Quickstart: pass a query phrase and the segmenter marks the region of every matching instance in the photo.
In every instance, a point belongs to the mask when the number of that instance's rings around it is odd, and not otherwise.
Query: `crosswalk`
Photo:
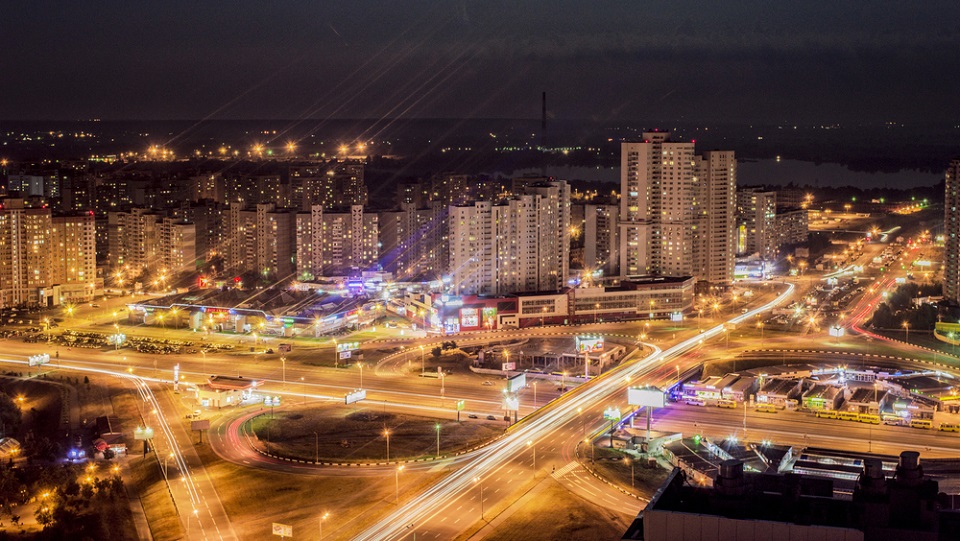
[[[572,472],[579,467],[579,463],[575,461],[572,461],[552,473],[551,477],[555,479],[560,479],[567,474]]]

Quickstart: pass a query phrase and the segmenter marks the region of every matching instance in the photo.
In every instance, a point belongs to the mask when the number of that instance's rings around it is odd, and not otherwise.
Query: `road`
[[[88,364],[62,358],[57,369],[109,375],[119,378],[133,385],[143,404],[141,408],[145,422],[155,430],[153,442],[156,446],[160,457],[168,457],[167,470],[171,483],[171,493],[189,539],[216,540],[230,541],[238,538],[220,500],[215,487],[207,474],[193,446],[190,436],[179,423],[169,423],[166,417],[180,415],[167,400],[158,400],[151,387],[149,379],[113,369],[95,367]],[[0,359],[0,363],[26,368],[26,355],[19,356],[6,355]],[[135,455],[140,447],[131,441],[130,452]],[[173,469],[179,470],[179,476],[174,480]]]
[[[930,430],[896,426],[876,425],[830,419],[820,419],[809,413],[790,412],[762,413],[741,406],[733,410],[707,406],[701,407],[682,404],[672,404],[658,412],[653,424],[655,429],[666,432],[681,432],[685,434],[700,434],[717,440],[732,436],[741,440],[774,442],[780,444],[886,454],[894,456],[905,450],[919,451],[924,458],[956,458],[956,448],[960,445],[960,435]]]
[[[446,522],[459,515],[462,497],[476,490],[479,481],[473,479],[497,479],[498,475],[515,456],[526,452],[527,441],[561,441],[578,423],[578,409],[594,415],[616,397],[622,398],[628,381],[643,381],[651,372],[669,365],[677,357],[701,345],[707,340],[718,337],[723,331],[723,325],[718,325],[683,341],[665,351],[656,350],[653,354],[624,364],[569,393],[512,428],[505,437],[488,447],[487,451],[420,495],[411,499],[394,512],[358,535],[353,539],[397,539],[406,537],[415,531],[439,539],[449,538],[451,531],[460,532],[466,525],[447,526]],[[788,284],[785,291],[769,303],[732,319],[733,323],[743,323],[762,311],[769,310],[790,298],[794,288]]]

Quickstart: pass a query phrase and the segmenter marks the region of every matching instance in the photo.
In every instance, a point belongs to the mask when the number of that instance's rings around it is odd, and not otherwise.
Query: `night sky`
[[[192,119],[444,117],[449,118],[537,118],[541,89],[549,93],[551,115],[559,118],[619,121],[661,119],[713,122],[957,122],[960,104],[960,2],[773,1],[741,2],[552,1],[519,3],[511,1],[337,2],[187,1],[138,2],[101,0],[97,2],[6,1],[0,16],[0,119]]]

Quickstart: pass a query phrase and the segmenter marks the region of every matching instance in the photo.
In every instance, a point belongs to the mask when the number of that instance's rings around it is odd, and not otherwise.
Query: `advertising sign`
[[[461,322],[462,327],[479,327],[479,310],[475,308],[464,308],[460,310]]]
[[[346,343],[337,343],[337,351],[339,352],[350,351],[354,350],[359,349],[359,342],[350,342]]]
[[[209,430],[210,426],[210,419],[200,420],[191,421],[191,431]]]
[[[843,337],[845,333],[845,327],[835,326],[834,327],[830,327],[829,332],[830,337]]]
[[[516,362],[504,362],[506,363],[502,363],[502,371],[511,371],[516,369]]]
[[[342,360],[351,358],[352,354],[352,351],[341,351],[339,354],[339,358]]]
[[[662,390],[652,387],[644,387],[640,388],[634,387],[627,388],[628,400],[628,404],[632,406],[641,406],[657,408],[662,408],[665,404],[665,396]]]
[[[622,417],[621,413],[619,409],[614,407],[609,408],[605,409],[603,416],[605,420],[615,421],[619,421]]]
[[[497,309],[488,307],[482,309],[483,326],[489,328],[493,328],[495,325]]]
[[[272,523],[272,534],[284,538],[288,537],[292,538],[292,526],[284,524],[278,523]]]
[[[366,399],[367,394],[365,389],[361,389],[352,392],[345,395],[345,404],[349,405],[360,401]]]
[[[507,393],[514,393],[521,389],[526,387],[526,373],[521,373],[512,377],[507,380]]]
[[[507,395],[504,399],[504,409],[508,411],[518,411],[519,407],[519,398],[515,395]]]
[[[38,366],[49,363],[50,359],[50,354],[39,354],[37,355],[32,355],[28,357],[28,365],[32,367],[33,366]]]
[[[154,430],[149,427],[137,427],[135,430],[135,440],[148,440],[154,438]]]
[[[576,351],[579,353],[587,353],[604,351],[604,341],[603,337],[576,337]]]
[[[465,400],[458,400],[456,404],[456,407],[457,411],[463,411],[465,408]]]

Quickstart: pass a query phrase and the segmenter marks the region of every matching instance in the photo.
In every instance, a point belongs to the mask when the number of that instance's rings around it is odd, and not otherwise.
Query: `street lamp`
[[[545,307],[542,307],[541,316],[541,327],[545,326],[544,325],[544,317],[547,310],[547,307],[543,306]]]
[[[281,359],[282,367],[282,380],[284,388],[286,386],[285,369],[285,360],[286,362],[285,356],[281,356],[280,361]]]
[[[363,389],[363,363],[361,362],[357,362],[357,365],[359,369],[360,373],[360,389]]]
[[[624,457],[624,462],[629,463],[631,467],[631,488],[635,490],[635,468],[634,461],[630,460],[628,457]]]
[[[485,519],[484,518],[484,509],[483,504],[484,500],[483,495],[483,486],[481,477],[474,477],[473,480],[475,483],[479,484],[480,490],[480,498],[481,516],[481,520]]]
[[[533,460],[534,478],[536,477],[536,447],[531,440],[527,442],[527,447],[532,449],[533,456]]]
[[[396,470],[395,472],[396,486],[396,495],[395,495],[397,506],[399,503],[399,476],[400,472],[404,469],[404,465],[400,465]]]
[[[336,339],[333,339],[334,346],[333,351],[334,349],[335,368],[339,367],[338,366],[338,360],[339,354],[338,347],[338,343]]]
[[[385,429],[384,431],[384,435],[386,439],[386,461],[389,462],[390,460],[390,455],[389,451],[390,449],[389,445],[390,439],[390,431]]]
[[[532,382],[532,383],[534,391],[534,409],[538,408],[537,407],[537,383],[536,381]]]
[[[902,324],[902,325],[905,330],[905,342],[909,342],[909,324],[906,320]]]
[[[421,375],[423,378],[424,374],[424,347],[425,346],[421,345],[419,346],[421,353]]]
[[[440,455],[440,435],[441,427],[440,423],[435,423],[435,427],[437,434],[437,451],[436,455],[439,459]]]
[[[320,517],[319,518],[319,528],[320,540],[322,541],[323,537],[322,525],[324,520],[325,520],[329,517],[329,513],[325,513]]]

